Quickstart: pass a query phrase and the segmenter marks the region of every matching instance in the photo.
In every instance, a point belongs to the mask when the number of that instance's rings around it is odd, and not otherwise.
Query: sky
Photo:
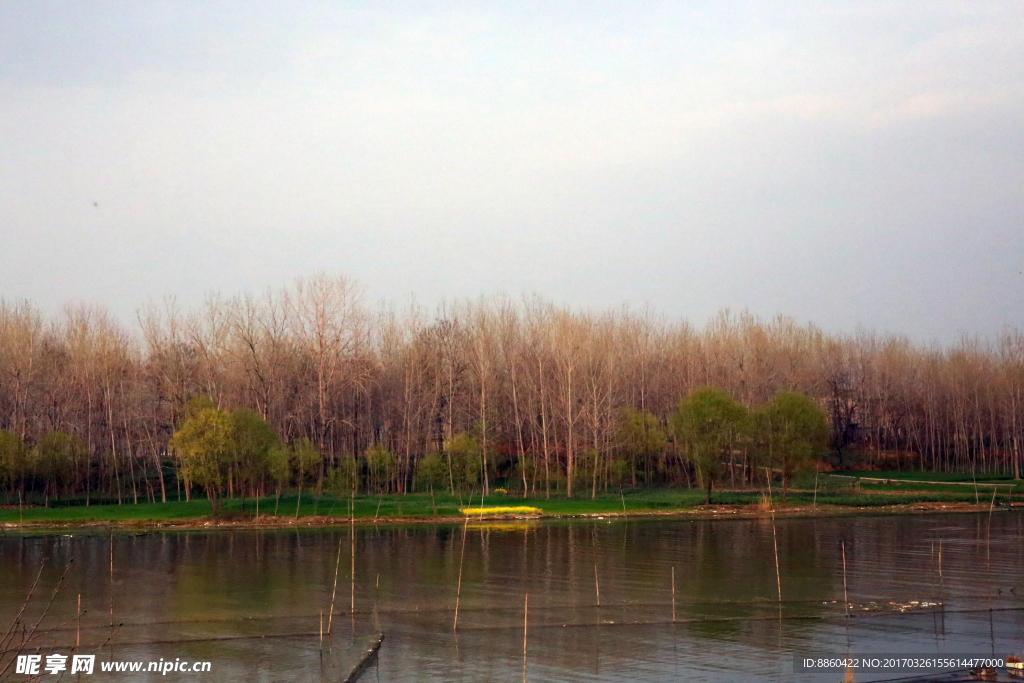
[[[644,308],[701,324],[724,307],[769,316],[782,313],[839,333],[861,328],[904,334],[921,343],[951,344],[963,334],[992,338],[1008,325],[1024,326],[1024,2],[866,1],[841,2],[349,2],[0,2],[0,298],[28,299],[51,315],[69,301],[103,305],[131,326],[140,307],[173,294],[183,306],[198,306],[206,293],[261,292],[318,272],[345,273],[363,285],[368,302],[416,300],[431,309],[440,300],[536,294],[577,309]]]

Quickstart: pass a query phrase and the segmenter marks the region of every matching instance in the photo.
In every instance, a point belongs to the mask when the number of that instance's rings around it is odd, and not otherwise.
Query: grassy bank
[[[925,494],[942,493],[955,494],[961,498],[967,493],[972,501],[990,501],[995,489],[997,498],[1010,494],[1024,494],[1024,481],[998,475],[979,475],[975,480],[970,474],[954,473],[935,473],[883,471],[865,471],[819,475],[817,484],[820,490],[852,491],[880,493]],[[795,483],[798,487],[809,488],[814,486],[814,475],[803,474]]]
[[[289,523],[296,519],[315,517],[326,521],[348,519],[351,504],[355,520],[461,518],[460,508],[472,506],[527,506],[539,509],[542,516],[667,513],[700,510],[704,502],[704,492],[683,488],[652,488],[600,494],[595,498],[525,498],[493,494],[482,501],[480,496],[453,496],[448,494],[358,495],[352,499],[303,494],[300,508],[297,494],[263,498],[257,502],[261,521]],[[881,508],[925,503],[962,504],[991,503],[992,489],[988,488],[976,494],[973,487],[916,483],[911,481],[887,484],[864,483],[823,475],[819,478],[817,495],[807,488],[806,478],[795,481],[799,488],[790,490],[784,507],[779,491],[775,489],[774,504],[779,509],[800,509],[815,504],[824,511],[848,508]],[[46,507],[7,507],[0,510],[0,524],[13,525],[108,523],[160,523],[183,524],[213,519],[209,502],[202,499],[180,502],[85,506],[83,501],[67,501]],[[762,500],[761,491],[721,489],[714,493],[713,505],[754,509]],[[224,500],[217,520],[243,522],[256,516],[257,500],[248,498],[243,511],[241,499]],[[1001,505],[1024,498],[1018,486],[1015,493],[1003,488],[997,492],[997,503]]]
[[[829,476],[844,476],[862,478],[880,478],[910,482],[922,481],[971,483],[976,482],[980,484],[1010,484],[1021,485],[1022,481],[1013,479],[1012,476],[1000,474],[976,474],[957,472],[953,473],[945,472],[934,472],[906,471],[852,471],[839,473]]]

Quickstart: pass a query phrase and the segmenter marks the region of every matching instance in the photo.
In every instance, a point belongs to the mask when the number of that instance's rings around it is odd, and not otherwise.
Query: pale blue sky
[[[421,303],[497,293],[534,293],[577,307],[644,306],[699,323],[722,307],[788,314],[835,331],[864,326],[947,343],[961,332],[990,336],[1024,320],[1024,2],[791,2],[769,10],[761,3],[356,3],[0,2],[0,297],[31,299],[50,312],[71,299],[102,303],[131,325],[137,307],[171,293],[192,305],[207,291],[262,290],[320,270],[347,272],[365,285],[369,299],[401,300],[413,292]]]

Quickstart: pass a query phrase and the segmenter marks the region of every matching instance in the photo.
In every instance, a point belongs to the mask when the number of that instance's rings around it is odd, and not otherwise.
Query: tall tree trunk
[[[160,483],[162,503],[166,503],[167,501],[165,485],[162,469],[162,465],[159,454],[154,442],[148,425],[145,425],[147,435],[151,448]]]

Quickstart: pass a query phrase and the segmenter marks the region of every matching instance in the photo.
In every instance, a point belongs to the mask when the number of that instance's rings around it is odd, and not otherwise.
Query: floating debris
[[[373,662],[376,658],[379,650],[384,639],[384,633],[377,633],[367,641],[367,645],[358,662],[352,669],[349,674],[345,679],[345,683],[354,683],[361,675]]]
[[[931,601],[914,600],[907,602],[898,602],[894,601],[882,602],[871,601],[864,603],[850,603],[848,607],[852,611],[867,612],[871,613],[876,612],[902,613],[920,611],[930,611],[943,608],[943,602]],[[843,606],[842,602],[834,600],[832,601],[824,601],[822,605],[836,605]]]
[[[994,681],[998,680],[998,674],[995,667],[977,667],[970,670],[971,680],[990,681]]]

